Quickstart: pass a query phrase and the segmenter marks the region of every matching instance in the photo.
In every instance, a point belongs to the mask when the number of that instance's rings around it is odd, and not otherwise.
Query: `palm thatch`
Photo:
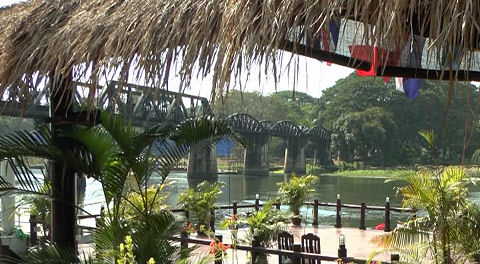
[[[120,79],[124,79],[130,67],[144,72],[146,79],[161,80],[160,86],[168,86],[168,79],[176,64],[183,81],[181,86],[188,86],[191,78],[196,74],[203,76],[213,72],[213,86],[221,89],[254,62],[264,64],[266,69],[278,75],[277,64],[282,53],[277,51],[286,49],[295,53],[299,43],[318,40],[323,30],[329,31],[328,25],[331,19],[341,20],[343,27],[340,37],[361,44],[370,44],[391,51],[405,45],[405,36],[414,34],[428,38],[426,49],[432,69],[446,69],[445,65],[461,65],[460,71],[480,70],[478,55],[480,48],[480,3],[475,0],[442,0],[434,1],[400,0],[383,1],[377,0],[330,0],[326,1],[308,0],[206,0],[31,0],[0,10],[0,84],[2,91],[31,76],[62,76],[74,71],[77,77],[90,78],[94,84],[104,67],[120,71]],[[294,42],[293,48],[287,40]],[[339,53],[338,49],[330,52]]]

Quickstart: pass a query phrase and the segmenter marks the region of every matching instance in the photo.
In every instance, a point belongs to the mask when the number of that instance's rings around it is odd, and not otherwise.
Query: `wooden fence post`
[[[255,205],[255,210],[258,211],[259,211],[260,204],[259,201],[259,194],[256,194]]]
[[[260,246],[260,242],[258,237],[259,236],[254,234],[252,242],[252,247],[258,247]],[[257,260],[258,252],[252,251],[251,254],[251,264],[256,264]]]
[[[181,233],[181,249],[184,250],[188,249],[188,242],[189,234],[184,230],[182,230]]]
[[[223,256],[220,256],[218,259],[218,256],[215,256],[215,260],[214,263],[217,264],[222,264],[223,262]],[[223,236],[221,235],[215,235],[215,241],[218,242],[223,242]]]
[[[385,212],[385,222],[384,231],[387,232],[391,231],[390,210],[390,206],[389,197],[386,197]]]
[[[359,229],[364,230],[366,229],[365,221],[366,205],[365,203],[361,203],[360,221]]]
[[[341,218],[341,206],[342,206],[340,198],[340,194],[337,194],[337,198],[336,211],[336,222],[335,226],[336,228],[340,228],[342,227]]]
[[[314,217],[312,224],[314,226],[318,226],[318,206],[319,204],[318,199],[315,199],[314,202],[313,215],[313,219]]]
[[[30,246],[32,246],[37,245],[38,241],[37,230],[37,220],[36,215],[30,215],[29,221],[30,225]]]
[[[210,213],[210,227],[212,232],[215,232],[215,211],[213,208]]]
[[[238,211],[238,207],[236,206],[238,206],[237,202],[233,202],[233,215],[237,215]]]
[[[345,258],[347,257],[347,253],[345,237],[343,234],[340,234],[339,239],[339,243],[338,254],[338,258]]]
[[[392,264],[395,263],[399,263],[400,259],[400,258],[399,254],[391,254],[390,259]]]
[[[297,253],[301,253],[301,245],[298,243],[294,243],[292,246],[293,251]],[[296,255],[294,257],[293,255],[292,261],[293,259],[293,264],[300,264],[301,262],[301,257]]]

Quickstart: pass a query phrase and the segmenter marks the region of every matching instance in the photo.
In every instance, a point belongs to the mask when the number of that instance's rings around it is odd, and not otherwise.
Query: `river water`
[[[401,195],[397,194],[397,188],[406,184],[400,181],[390,182],[385,182],[385,178],[372,177],[320,176],[314,197],[321,202],[336,202],[336,196],[340,193],[342,203],[357,204],[364,202],[368,205],[384,206],[386,197],[390,198],[391,207],[401,207]],[[218,201],[218,205],[230,204],[235,201],[239,203],[252,203],[258,193],[262,202],[277,196],[277,183],[287,181],[288,177],[282,174],[272,174],[267,177],[246,176],[235,174],[220,174],[219,181],[225,183]],[[179,194],[188,187],[187,172],[173,172],[167,177],[165,190],[170,193],[167,203],[173,208],[177,208],[176,202]],[[88,178],[85,199],[85,209],[92,214],[98,214],[103,197],[100,184]],[[360,211],[353,209],[342,209],[342,222],[343,226],[357,227],[359,225]],[[335,207],[320,207],[319,214],[319,225],[333,226],[335,222]],[[384,211],[366,211],[366,224],[368,228],[372,228],[384,221]],[[405,221],[409,214],[392,212],[392,227],[396,225],[396,221]],[[310,223],[312,219],[312,207],[304,207],[301,212],[306,218],[306,222]],[[480,203],[480,189],[476,186],[470,193],[472,199]],[[226,212],[217,212],[217,218],[222,218]],[[158,183],[161,179],[153,177],[150,182]],[[289,208],[283,207],[286,211]]]

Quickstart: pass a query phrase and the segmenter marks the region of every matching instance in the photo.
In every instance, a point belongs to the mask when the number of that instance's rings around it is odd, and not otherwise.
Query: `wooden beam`
[[[302,44],[297,44],[290,41],[285,41],[285,43],[281,49],[289,52],[323,61],[329,61],[336,64],[359,70],[369,71],[371,66],[370,62],[362,60],[355,59],[351,57],[325,51],[321,49],[307,46]],[[436,70],[420,68],[411,68],[396,66],[385,66],[385,68],[381,67],[378,69],[377,76],[401,77],[408,78],[414,78],[436,80],[450,80],[449,71]],[[480,81],[480,71],[461,71],[454,71],[454,79],[457,81]]]
[[[401,77],[408,78],[414,78],[436,80],[450,80],[450,72],[447,70],[433,70],[421,68],[418,69],[395,66],[387,66],[382,71],[381,67],[377,73],[378,76]],[[480,71],[465,71],[461,70],[459,71],[453,71],[454,80],[459,81],[480,81]]]
[[[347,56],[325,51],[319,48],[311,47],[302,44],[298,44],[291,41],[285,41],[284,44],[280,48],[280,49],[300,55],[316,59],[322,61],[328,61],[332,63],[356,69],[364,70],[369,71],[371,67],[371,63],[370,62],[357,59]]]

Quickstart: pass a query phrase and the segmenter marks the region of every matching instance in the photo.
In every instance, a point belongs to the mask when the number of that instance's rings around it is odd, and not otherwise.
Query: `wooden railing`
[[[336,203],[320,202],[316,199],[312,202],[307,202],[303,205],[313,206],[313,218],[312,225],[318,226],[318,211],[319,207],[336,207],[336,217],[335,228],[342,228],[342,223],[341,212],[342,208],[353,209],[360,209],[360,218],[359,229],[366,229],[365,220],[365,214],[367,210],[378,211],[385,211],[385,223],[384,232],[391,231],[391,212],[410,213],[415,217],[417,210],[413,208],[407,208],[391,207],[387,196],[385,206],[368,206],[364,203],[359,204],[343,204],[340,199],[340,195],[337,195],[337,199]],[[341,260],[345,263],[351,262],[360,263],[365,263],[365,260],[360,260],[353,258],[347,258],[345,249],[345,254],[341,256],[339,251],[339,256],[330,256],[301,252],[301,248],[299,244],[294,244],[293,251],[274,249],[269,249],[257,246],[260,245],[253,239],[252,246],[242,245],[237,245],[235,249],[240,250],[252,252],[252,259],[255,260],[257,254],[272,254],[282,256],[287,256],[292,258],[294,264],[301,262],[301,259],[305,259],[331,261],[336,261]],[[239,204],[235,202],[231,205],[221,205],[216,208],[225,210],[232,209],[232,214],[237,214],[239,208],[253,208],[256,212],[263,206],[257,194],[254,204]],[[180,241],[183,248],[188,247],[189,243],[204,245],[209,245],[212,241],[207,239],[189,238],[187,233],[182,232],[180,237],[176,236],[168,239],[175,241]],[[30,215],[30,221],[31,245],[38,244],[37,229],[37,225],[44,222],[38,219],[34,215]],[[78,216],[78,220],[82,219],[95,218],[97,222],[101,218],[101,213],[96,215],[88,215]],[[215,232],[215,211],[212,209],[211,214],[210,228]],[[183,212],[188,220],[189,212],[183,209],[171,209],[170,211],[177,213]],[[394,253],[391,257],[392,262],[385,263],[395,263],[399,256]],[[94,227],[87,227],[78,225],[78,229],[89,229],[94,230]],[[276,208],[280,209],[280,203],[275,203]],[[222,236],[216,236],[221,242]],[[105,209],[102,206],[101,212]],[[222,263],[217,261],[215,263]]]
[[[267,254],[290,257],[293,264],[298,264],[302,263],[302,259],[326,261],[333,261],[341,263],[366,263],[366,259],[359,259],[351,257],[347,257],[347,250],[345,245],[339,245],[338,256],[330,256],[319,254],[303,252],[301,250],[301,246],[298,242],[293,244],[293,250],[272,249],[261,247],[256,237],[253,237],[252,246],[244,245],[236,245],[235,250],[246,251],[251,253],[251,263],[254,264],[259,254]],[[209,239],[190,238],[186,232],[182,231],[181,236],[170,237],[169,240],[181,242],[180,243],[182,249],[187,249],[190,243],[198,245],[209,245],[213,241]],[[391,254],[390,261],[381,262],[387,264],[394,263],[398,263],[399,259],[399,254]],[[224,236],[220,235],[216,235],[215,238],[217,241],[222,242]],[[222,264],[224,260],[220,259],[216,259],[215,264]]]
[[[413,208],[391,207],[387,196],[385,206],[367,206],[366,203],[356,204],[344,204],[341,202],[340,195],[337,195],[337,199],[336,203],[320,202],[316,199],[312,202],[305,202],[304,205],[313,206],[313,217],[312,226],[318,226],[318,211],[319,207],[336,207],[336,219],[334,227],[338,228],[342,228],[342,221],[341,212],[342,208],[353,209],[360,209],[360,214],[359,229],[366,230],[365,217],[367,210],[374,211],[384,211],[384,231],[387,232],[391,231],[391,212],[406,213],[412,214],[412,218],[415,218],[417,210]],[[233,214],[237,214],[238,208],[253,208],[257,211],[264,205],[259,203],[261,202],[257,197],[254,204],[239,204],[235,202],[231,205],[221,205],[216,208],[219,209],[232,209]],[[171,212],[184,212],[186,217],[189,218],[189,213],[184,210],[186,209],[172,209]],[[215,220],[215,211],[211,210],[211,219]],[[214,221],[211,221],[210,226],[212,230],[215,230]],[[274,203],[277,209],[280,209],[280,203]]]

